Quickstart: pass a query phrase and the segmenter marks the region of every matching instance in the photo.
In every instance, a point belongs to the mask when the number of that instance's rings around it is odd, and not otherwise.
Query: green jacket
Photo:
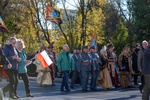
[[[67,53],[63,51],[63,52],[60,53],[57,60],[57,64],[58,70],[65,71],[69,71],[73,69],[74,67],[74,63],[72,57],[70,53],[69,53],[67,58]]]

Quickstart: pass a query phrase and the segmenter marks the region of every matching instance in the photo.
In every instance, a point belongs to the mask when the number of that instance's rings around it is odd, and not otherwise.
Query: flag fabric
[[[5,26],[1,16],[0,17],[0,24],[3,26]]]
[[[0,17],[0,30],[1,32],[5,32],[9,33],[6,27],[5,28],[4,20],[3,22],[1,15]]]
[[[47,4],[46,9],[46,20],[48,20],[59,25],[60,23],[61,25],[62,21],[60,17],[60,11],[59,11],[55,9],[49,4]]]
[[[92,34],[92,39],[90,40],[91,44],[90,42],[91,46],[96,46],[97,44],[97,40],[96,42],[97,37],[97,33],[95,31],[93,35]]]
[[[43,66],[44,68],[48,68],[53,62],[52,61],[45,50],[40,53],[36,55],[36,57],[40,62]]]

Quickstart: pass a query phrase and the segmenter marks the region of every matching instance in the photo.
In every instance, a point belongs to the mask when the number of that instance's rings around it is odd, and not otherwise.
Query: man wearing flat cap
[[[80,47],[76,47],[75,50],[75,51],[72,57],[74,61],[74,68],[73,75],[71,79],[71,83],[70,88],[73,89],[74,89],[74,85],[76,81],[78,78],[79,76],[80,78],[79,73],[77,70],[77,61],[81,52],[81,48]]]
[[[88,54],[88,46],[84,46],[83,49],[82,53],[80,54],[78,59],[77,62],[77,69],[79,73],[80,71],[80,76],[82,80],[81,79],[82,90],[83,92],[87,92],[87,88],[89,77],[90,72],[91,70],[92,60]]]
[[[91,74],[92,78],[91,76],[91,82],[90,87],[91,91],[97,91],[97,88],[96,83],[99,72],[99,64],[100,62],[98,54],[96,54],[96,50],[95,46],[91,46],[90,49],[90,54],[89,55],[92,60],[92,65],[91,69],[92,67]]]

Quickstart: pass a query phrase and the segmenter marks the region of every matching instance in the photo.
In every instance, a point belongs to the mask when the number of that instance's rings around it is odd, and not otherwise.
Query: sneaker
[[[19,98],[21,97],[16,94],[14,95],[18,98]]]
[[[12,95],[8,98],[13,99],[19,99],[14,95]]]
[[[33,97],[35,96],[30,93],[25,95],[27,96],[25,97]]]

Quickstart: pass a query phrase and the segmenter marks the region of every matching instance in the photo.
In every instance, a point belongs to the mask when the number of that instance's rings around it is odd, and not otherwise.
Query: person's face
[[[146,49],[148,45],[146,44],[148,43],[143,43],[142,46],[145,50]]]
[[[95,52],[95,49],[90,49],[91,52]]]
[[[18,45],[18,49],[21,49],[19,50],[23,49],[23,43],[20,42]]]
[[[69,47],[65,47],[64,50],[65,52],[69,52]]]
[[[76,53],[79,53],[77,54],[81,53],[81,50],[76,50]]]
[[[53,48],[49,47],[48,46],[48,51],[53,51]]]
[[[10,43],[14,48],[16,44],[16,42],[15,38],[13,41],[12,39]]]
[[[88,49],[86,47],[84,50],[83,48],[83,52],[88,53]]]
[[[126,50],[128,49],[124,50],[124,54],[128,54],[128,50]]]
[[[139,49],[141,49],[139,48],[141,47],[139,43],[136,48]]]
[[[112,47],[107,51],[112,52],[113,52],[113,49],[115,48]]]

